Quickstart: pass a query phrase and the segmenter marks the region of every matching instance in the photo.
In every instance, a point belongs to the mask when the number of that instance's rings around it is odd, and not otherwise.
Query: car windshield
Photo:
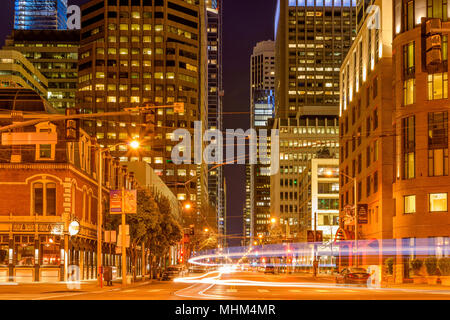
[[[367,273],[367,271],[363,268],[350,268],[350,272],[353,273]]]

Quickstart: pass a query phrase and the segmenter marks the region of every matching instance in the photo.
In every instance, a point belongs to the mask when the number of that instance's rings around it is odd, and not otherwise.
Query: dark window
[[[43,215],[43,184],[41,183],[36,183],[34,186],[34,214],[37,215]]]

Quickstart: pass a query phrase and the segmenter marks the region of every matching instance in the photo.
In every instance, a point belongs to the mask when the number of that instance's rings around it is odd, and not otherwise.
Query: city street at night
[[[235,281],[235,285],[211,284],[200,283],[192,284],[158,281],[139,284],[123,289],[117,284],[110,288],[106,287],[101,289],[91,284],[82,284],[80,290],[69,291],[65,285],[43,284],[26,284],[14,286],[0,286],[0,300],[154,300],[450,300],[450,288],[413,285],[394,286],[389,288],[371,288],[348,285],[335,285],[330,276],[319,276],[317,280],[313,279],[311,275],[268,275],[246,272],[239,272],[230,274],[223,274],[218,279],[230,281]],[[203,279],[218,277],[219,272],[200,277]],[[244,286],[242,281],[248,282]],[[251,282],[258,283],[252,286]]]

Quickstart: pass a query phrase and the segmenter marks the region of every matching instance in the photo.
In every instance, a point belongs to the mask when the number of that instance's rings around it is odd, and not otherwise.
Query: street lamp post
[[[118,146],[126,144],[130,146],[131,148],[136,150],[140,147],[140,143],[135,140],[129,143],[122,142],[115,145],[111,147],[106,148],[102,148],[98,145],[99,154],[98,175],[98,185],[97,208],[98,209],[97,216],[97,261],[98,281],[101,288],[103,285],[102,254],[102,236],[103,210],[102,201],[103,179],[103,155]],[[123,238],[122,240],[122,262],[123,264],[123,258],[125,255]],[[122,264],[122,270],[124,269],[124,265]],[[124,197],[122,191],[122,199]],[[124,280],[126,284],[126,279]],[[122,209],[123,211],[123,204]],[[123,224],[123,217],[122,222]],[[126,268],[125,273],[126,275]]]

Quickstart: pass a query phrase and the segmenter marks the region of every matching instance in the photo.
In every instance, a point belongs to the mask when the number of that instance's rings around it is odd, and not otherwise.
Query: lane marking
[[[154,289],[146,291],[150,293],[155,292],[159,292],[163,290],[161,289]]]
[[[236,293],[237,291],[237,289],[227,289],[226,291],[229,293]]]
[[[291,292],[296,293],[300,293],[303,291],[301,290],[289,290]]]
[[[331,291],[327,290],[314,290],[317,292],[323,293],[327,293]]]
[[[261,289],[256,290],[261,293],[268,293],[269,291],[270,290]]]
[[[132,290],[127,290],[123,291],[123,293],[127,293],[136,292],[136,289],[130,289]]]

